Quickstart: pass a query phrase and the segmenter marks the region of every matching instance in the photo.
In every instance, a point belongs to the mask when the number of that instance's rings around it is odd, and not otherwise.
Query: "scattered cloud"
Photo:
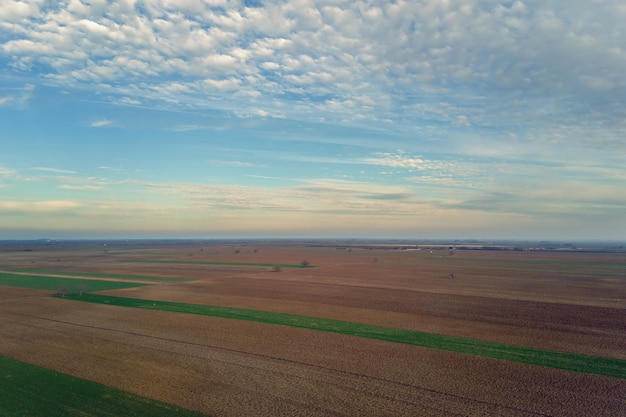
[[[436,176],[443,179],[453,177],[466,179],[471,177],[475,178],[488,176],[484,168],[481,168],[481,164],[475,162],[471,162],[458,158],[453,159],[448,156],[447,159],[428,159],[418,156],[413,156],[402,151],[398,151],[394,153],[380,153],[373,157],[364,158],[362,162],[368,164],[385,167],[394,168],[408,172],[416,171],[423,173],[421,177],[423,179],[430,175],[430,181]],[[419,177],[412,177],[411,181],[417,181]]]
[[[90,121],[90,126],[95,128],[106,127],[114,124],[115,122],[114,120],[104,119],[98,119],[100,120],[95,120],[91,122]]]
[[[46,212],[59,212],[80,207],[84,204],[76,201],[66,200],[50,200],[48,201],[34,201],[30,202],[16,201],[0,201],[0,212],[19,212],[26,213],[31,212],[35,213]]]
[[[376,157],[364,158],[362,162],[368,164],[399,168],[406,168],[420,170],[425,169],[425,164],[428,164],[423,158],[406,156],[403,151],[399,151],[397,154],[387,153],[379,153]]]
[[[398,186],[376,185],[369,183],[328,179],[318,179],[314,180],[302,180],[296,185],[273,188],[221,184],[217,185],[208,185],[188,183],[180,184],[144,184],[144,186],[156,192],[178,197],[195,207],[203,207],[209,209],[247,211],[253,210],[310,213],[338,213],[360,215],[410,215],[432,209],[430,204],[417,198],[405,187]]]
[[[208,160],[209,164],[213,166],[226,166],[246,168],[257,167],[262,166],[256,163],[255,163],[243,161],[232,161],[220,160],[216,160],[210,159],[212,160]]]
[[[191,125],[179,125],[171,128],[168,130],[175,132],[184,132],[209,129],[211,127],[204,125],[200,125],[195,124]]]
[[[12,169],[2,167],[1,165],[0,168],[0,176],[3,177],[11,177],[16,175],[16,171]]]
[[[80,210],[96,218],[115,205],[135,221],[138,206],[159,217],[159,210],[150,209],[153,200],[203,218],[201,212],[226,218],[230,210],[239,213],[324,214],[409,218],[424,213],[456,213],[457,224],[472,216],[511,215],[515,220],[579,212],[578,225],[583,230],[588,214],[621,210],[626,189],[623,163],[626,152],[626,31],[622,30],[626,9],[619,0],[485,1],[282,0],[273,2],[212,0],[134,2],[5,0],[0,8],[0,115],[10,166],[29,167],[40,174],[27,178],[0,166],[3,191],[21,189],[22,194],[4,196],[2,210],[46,211]],[[120,202],[78,203],[63,199],[71,191],[106,191]],[[77,135],[95,134],[94,128],[116,127],[115,136],[86,151]],[[47,155],[32,153],[32,143],[44,139],[57,144]],[[121,160],[115,140],[125,140],[124,171],[110,166]],[[27,191],[43,200],[19,203]],[[84,121],[71,132],[62,125],[68,121]],[[150,152],[134,152],[149,140]],[[256,170],[235,168],[263,168],[263,176],[249,174]],[[76,171],[54,168],[48,165],[76,167]],[[220,170],[230,173],[226,184]],[[129,202],[142,198],[146,205]]]
[[[454,125],[458,126],[462,126],[467,127],[471,126],[471,124],[468,117],[464,115],[460,115],[458,116],[457,116],[454,122]]]
[[[9,89],[11,92],[8,94],[0,95],[0,106],[14,106],[20,108],[24,107],[29,101],[32,97],[33,93],[35,89],[35,85],[29,83],[19,87],[14,87]]]
[[[6,95],[8,96],[4,96],[0,97],[0,106],[7,104],[14,100],[14,97],[11,95]]]
[[[137,106],[142,104],[143,103],[139,100],[134,98],[128,97],[122,97],[117,100],[118,105],[119,104],[122,105],[126,105]]]
[[[425,0],[393,3],[370,0],[362,2],[279,2],[256,7],[237,2],[210,3],[154,1],[138,7],[123,2],[103,8],[77,1],[64,1],[44,6],[36,2],[10,2],[3,9],[2,30],[9,34],[0,45],[0,51],[16,70],[28,72],[35,66],[49,82],[65,86],[91,85],[101,91],[119,93],[119,103],[136,104],[157,100],[157,92],[172,103],[191,103],[230,108],[242,115],[301,117],[324,117],[328,119],[408,122],[425,115],[419,108],[431,107],[430,115],[450,121],[454,125],[467,127],[470,123],[512,125],[522,113],[506,115],[498,102],[492,102],[486,93],[493,91],[524,113],[550,105],[555,111],[556,120],[566,118],[579,105],[616,102],[626,85],[622,74],[626,71],[625,34],[614,30],[623,14],[615,1],[608,1],[597,7],[557,2],[493,2],[433,3]],[[577,94],[576,100],[560,107],[562,97]],[[249,98],[268,107],[250,107]],[[593,118],[601,120],[618,116],[597,114]],[[448,103],[466,103],[461,109]],[[466,106],[479,101],[480,107]]]
[[[256,117],[263,118],[267,118],[284,119],[286,118],[285,114],[279,111],[272,112],[259,108],[247,108],[245,109],[236,110],[235,113],[238,117],[243,118],[252,118]]]
[[[31,169],[44,172],[56,173],[61,174],[74,174],[78,173],[76,171],[66,170],[49,167],[35,167]]]
[[[66,185],[61,185],[58,187],[59,189],[75,191],[98,191],[103,189],[104,188],[100,186],[88,185],[70,185],[64,184]]]

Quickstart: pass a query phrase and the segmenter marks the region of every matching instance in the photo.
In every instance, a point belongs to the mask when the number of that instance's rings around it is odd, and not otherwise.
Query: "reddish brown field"
[[[564,371],[374,340],[266,324],[83,303],[49,297],[53,292],[0,286],[0,354],[220,417],[228,416],[626,416],[626,380]],[[28,252],[18,247],[1,247],[0,269],[26,268],[44,271],[152,275],[190,278],[185,282],[158,282],[154,285],[107,292],[120,296],[266,310],[374,324],[581,354],[626,359],[626,255],[487,251],[418,251],[339,249],[332,247],[254,245],[216,246],[205,242],[151,246],[41,245]],[[281,272],[272,272],[270,267],[120,262],[131,259],[200,262],[298,263],[308,259],[315,268],[299,269],[283,267]]]

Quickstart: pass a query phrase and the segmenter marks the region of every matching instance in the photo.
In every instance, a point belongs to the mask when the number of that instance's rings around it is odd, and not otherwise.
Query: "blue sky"
[[[626,15],[626,5],[620,0],[486,1],[308,1],[152,0],[91,1],[1,0],[0,17],[0,238],[143,237],[262,237],[266,236],[545,239],[626,239]]]

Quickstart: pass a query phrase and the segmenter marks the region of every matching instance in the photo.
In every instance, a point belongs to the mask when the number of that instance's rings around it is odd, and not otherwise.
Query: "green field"
[[[154,263],[177,264],[186,264],[209,265],[232,266],[243,266],[266,267],[270,267],[279,266],[283,268],[311,268],[315,266],[311,265],[291,264],[254,263],[232,262],[220,262],[198,261],[167,260],[132,259],[126,260],[120,260],[117,262],[142,263]]]
[[[9,269],[14,272],[43,274],[62,275],[81,277],[108,278],[123,280],[146,281],[188,281],[190,278],[167,277],[159,276],[140,275],[118,274],[103,273],[83,272],[79,272],[73,271],[69,272],[54,270],[21,269]]]
[[[574,354],[523,347],[415,331],[328,319],[262,311],[214,306],[108,296],[95,294],[84,294],[65,297],[73,300],[118,306],[201,315],[289,326],[406,344],[527,364],[549,367],[577,372],[594,374],[626,379],[626,361],[622,360]]]
[[[0,416],[5,417],[153,417],[207,417],[206,415],[184,409],[86,380],[0,356]]]
[[[149,284],[139,283],[114,281],[96,280],[76,278],[70,278],[36,275],[26,275],[6,273],[0,273],[0,285],[11,286],[43,290],[70,292],[77,291],[98,291],[127,288],[147,285]]]

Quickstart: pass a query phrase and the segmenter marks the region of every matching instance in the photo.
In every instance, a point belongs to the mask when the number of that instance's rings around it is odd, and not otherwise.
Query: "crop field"
[[[45,290],[56,290],[68,292],[72,291],[76,292],[78,288],[82,288],[82,291],[98,291],[139,286],[146,284],[120,281],[109,281],[93,279],[87,279],[75,278],[33,274],[0,273],[0,286],[12,286]]]
[[[261,263],[239,262],[216,262],[196,261],[174,260],[157,260],[135,259],[131,259],[127,260],[123,260],[120,262],[133,262],[156,263],[183,264],[213,265],[230,266],[253,266],[268,267],[279,266],[285,268],[306,268],[313,267],[308,265],[294,264],[277,264]]]
[[[202,414],[188,411],[174,406],[138,396],[96,383],[31,365],[0,356],[0,412],[3,417],[42,416],[51,417],[78,417],[89,415],[104,417],[116,417],[128,415],[128,411],[132,410],[134,414],[157,417],[202,417]]]
[[[351,322],[261,311],[192,304],[178,303],[92,294],[73,294],[67,296],[74,300],[102,304],[182,313],[251,321],[324,331],[431,348],[468,354],[575,371],[616,377],[626,379],[626,360],[619,360],[547,351],[448,336]]]
[[[626,253],[430,249],[300,242],[123,242],[52,242],[0,244],[0,386],[0,416],[106,415],[305,416],[619,416],[626,415]]]

